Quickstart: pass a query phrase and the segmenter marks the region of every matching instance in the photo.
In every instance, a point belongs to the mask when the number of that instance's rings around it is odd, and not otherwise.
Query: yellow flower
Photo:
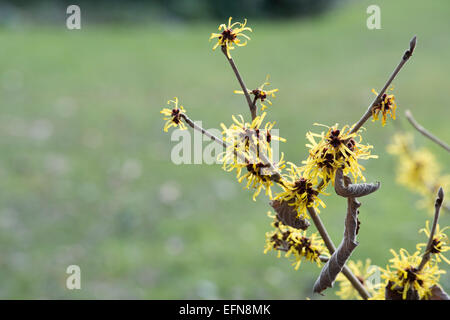
[[[275,123],[268,122],[262,129],[262,123],[267,113],[263,113],[262,115],[255,118],[251,123],[245,122],[241,115],[233,116],[233,123],[228,127],[222,123],[224,138],[228,145],[225,152],[219,155],[218,160],[223,162],[223,169],[229,172],[236,169],[236,176],[239,182],[247,181],[245,188],[254,188],[255,192],[253,196],[254,201],[263,189],[267,194],[272,200],[272,193],[271,188],[273,185],[272,176],[284,168],[283,153],[278,161],[274,161],[274,155],[270,144],[274,140],[286,141],[285,139],[272,135],[271,130]],[[247,170],[244,175],[242,170]],[[269,164],[272,163],[273,167]]]
[[[431,294],[431,287],[438,284],[441,273],[442,274],[446,272],[438,268],[436,264],[427,263],[421,270],[417,270],[422,258],[419,251],[416,251],[412,256],[404,249],[400,249],[398,254],[393,250],[391,249],[394,258],[390,259],[391,264],[385,270],[380,268],[383,273],[382,278],[386,279],[386,283],[388,286],[388,290],[390,290],[401,295],[402,299],[405,300],[408,294],[412,291],[417,293],[420,299],[428,299]]]
[[[370,150],[374,146],[361,144],[362,138],[360,134],[356,133],[350,133],[351,129],[346,124],[342,129],[338,129],[338,123],[332,127],[325,126],[329,130],[320,134],[309,132],[305,135],[310,143],[306,145],[309,149],[309,155],[306,161],[301,162],[305,165],[301,168],[304,176],[316,184],[319,178],[324,180],[325,186],[330,180],[334,183],[335,172],[339,167],[343,167],[344,174],[352,174],[355,182],[359,179],[366,181],[361,171],[365,168],[357,161],[363,159],[378,158],[374,155],[371,155]],[[315,138],[320,138],[317,142]]]
[[[275,198],[283,201],[290,202],[289,204],[295,207],[300,217],[308,218],[307,209],[309,207],[314,207],[320,213],[319,206],[320,204],[324,209],[326,206],[322,200],[318,198],[319,190],[315,189],[310,181],[302,176],[301,171],[295,164],[288,162],[290,168],[286,170],[290,173],[287,175],[283,175],[283,183],[281,184],[283,191],[277,194]]]
[[[396,179],[398,183],[405,186],[409,189],[422,195],[422,199],[417,202],[419,208],[424,208],[432,214],[434,211],[434,206],[435,196],[440,186],[446,191],[450,186],[450,175],[443,175],[440,171],[440,167],[432,153],[425,148],[417,150],[414,146],[412,134],[399,134],[394,135],[393,142],[387,146],[387,151],[392,154],[398,156],[398,162],[396,170]]]
[[[353,273],[361,283],[367,290],[372,296],[376,295],[377,291],[375,287],[368,280],[375,272],[377,267],[371,265],[371,260],[367,258],[365,264],[359,260],[355,263],[354,261],[349,261],[348,266]],[[344,275],[340,273],[335,280],[339,282],[340,289],[336,293],[340,298],[345,300],[354,299],[362,299],[358,292]]]
[[[170,127],[175,127],[180,126],[178,127],[182,130],[186,130],[187,128],[185,124],[183,123],[181,119],[183,114],[186,112],[182,105],[178,106],[178,98],[176,97],[175,96],[174,100],[170,100],[169,99],[168,104],[172,104],[175,106],[171,109],[167,108],[163,108],[160,112],[161,114],[165,115],[164,120],[166,120],[166,122],[163,129],[166,133]]]
[[[217,38],[218,40],[216,44],[214,45],[213,50],[215,50],[219,45],[226,49],[226,52],[229,59],[231,58],[229,51],[230,50],[234,49],[233,44],[240,46],[245,46],[250,38],[242,32],[247,31],[252,32],[252,28],[246,27],[247,19],[244,20],[244,23],[236,22],[231,24],[232,17],[229,17],[228,25],[222,24],[217,29],[222,32],[218,33],[212,33],[209,40]],[[247,39],[243,42],[239,37]]]
[[[432,153],[424,148],[412,151],[407,155],[400,157],[397,172],[397,182],[412,190],[417,191],[424,195],[426,195],[430,193],[429,181],[436,181],[438,178],[440,169]]]
[[[263,130],[260,128],[267,113],[263,113],[262,115],[255,118],[251,123],[245,122],[242,115],[232,116],[233,122],[229,127],[222,123],[221,126],[223,130],[224,139],[227,143],[229,147],[227,148],[225,153],[219,156],[219,160],[223,161],[223,168],[228,171],[230,171],[234,168],[229,169],[229,165],[234,165],[238,160],[242,166],[242,164],[246,165],[249,163],[258,163],[261,159],[261,153],[271,154],[270,145],[271,139],[285,140],[281,138],[272,136],[270,132],[273,126],[270,122],[267,123]]]
[[[372,295],[369,299],[370,300],[385,300],[385,292],[387,284],[386,282],[383,286],[383,284],[378,285]]]
[[[269,76],[267,76],[265,81],[261,86],[256,89],[252,90],[247,90],[248,93],[254,95],[254,97],[255,101],[259,100],[263,111],[267,108],[267,105],[263,103],[266,102],[270,105],[272,105],[272,102],[266,97],[270,97],[274,98],[275,96],[275,92],[278,92],[278,89],[268,90],[264,90],[264,86],[269,85],[271,84],[268,82]],[[241,90],[236,90],[233,92],[239,94],[243,94],[245,93]]]
[[[372,122],[378,120],[380,112],[382,119],[381,117],[382,126],[385,126],[388,113],[394,121],[396,117],[395,115],[395,111],[397,107],[395,100],[395,96],[392,94],[388,94],[384,93],[381,98],[381,99],[380,103],[372,108],[372,114],[373,118]],[[377,97],[379,95],[378,94],[373,88],[372,91]],[[391,90],[393,90],[392,87]]]
[[[433,237],[432,247],[430,251],[433,257],[437,263],[441,262],[442,260],[449,264],[450,264],[450,260],[445,257],[442,253],[449,251],[450,249],[448,236],[443,232],[450,227],[446,227],[441,230],[438,224]],[[430,230],[429,221],[426,221],[426,228],[420,229],[419,232],[423,232],[426,236],[428,240],[430,235]],[[427,243],[421,243],[417,245],[417,251],[427,247]]]
[[[317,233],[313,233],[308,236],[307,231],[299,230],[289,226],[285,225],[269,212],[269,217],[275,218],[271,225],[276,230],[266,233],[266,243],[264,252],[265,254],[269,251],[274,250],[278,250],[278,257],[282,256],[280,251],[284,251],[287,258],[293,256],[295,260],[293,263],[296,271],[300,266],[303,259],[311,262],[314,262],[320,267],[322,263],[320,257],[321,255],[326,256],[330,256],[325,246],[323,241]]]
[[[413,144],[414,139],[412,134],[410,133],[401,133],[399,132],[394,134],[392,139],[392,143],[387,146],[387,151],[391,154],[399,156],[405,156],[411,153],[412,149],[414,149]]]
[[[254,163],[248,163],[246,166],[247,173],[239,177],[238,178],[238,182],[241,183],[245,180],[248,180],[245,188],[249,189],[251,188],[255,189],[253,196],[253,200],[256,201],[256,198],[264,188],[266,195],[272,200],[272,193],[271,188],[274,184],[271,178],[274,173],[269,163],[260,162]],[[277,172],[284,168],[284,156],[283,152],[280,159],[278,163],[274,163],[274,168]]]

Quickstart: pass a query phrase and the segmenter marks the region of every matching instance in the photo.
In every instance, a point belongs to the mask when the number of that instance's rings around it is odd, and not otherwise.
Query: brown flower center
[[[393,106],[393,101],[392,97],[388,97],[386,93],[385,92],[382,96],[380,101],[382,101],[384,105],[384,110],[386,111],[390,110]],[[375,110],[381,110],[382,104],[382,102],[375,107]]]
[[[180,122],[180,109],[172,109],[172,114],[171,112],[172,120],[175,124],[179,124]]]
[[[255,89],[251,92],[255,97],[256,99],[260,99],[262,103],[267,97],[267,94],[263,91],[259,89]]]
[[[331,130],[331,131],[328,138],[328,143],[334,147],[335,148],[339,147],[339,146],[342,142],[343,141],[339,138],[340,132],[341,131],[337,129],[335,130]]]
[[[270,131],[271,130],[266,130],[266,140],[269,144],[271,141],[272,137]]]
[[[441,243],[437,238],[433,238],[432,244],[431,253],[436,254],[440,253],[441,252],[440,247]]]
[[[233,33],[232,29],[227,29],[223,31],[220,38],[221,39],[224,41],[234,41],[236,39],[236,35],[237,34]]]
[[[417,268],[413,267],[409,267],[406,269],[405,270],[407,274],[405,281],[411,283],[417,280],[417,282],[420,284],[418,285],[422,285],[423,281],[419,279],[419,280],[417,279],[419,270]]]
[[[302,177],[296,181],[294,185],[294,189],[297,193],[301,195],[301,194],[306,193],[307,195],[307,202],[308,204],[314,201],[314,198],[318,195],[318,191],[314,190],[312,187],[312,183],[308,182],[305,178]]]
[[[263,164],[262,162],[258,162],[256,165],[248,163],[246,167],[247,171],[254,175],[259,176],[265,176],[261,174],[261,169],[264,168],[269,168],[270,166],[270,164]]]

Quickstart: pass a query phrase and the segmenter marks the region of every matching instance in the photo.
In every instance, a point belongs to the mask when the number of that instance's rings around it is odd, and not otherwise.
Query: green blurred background
[[[377,193],[362,200],[360,242],[353,259],[371,258],[373,263],[384,266],[390,257],[389,249],[403,247],[411,251],[422,237],[417,232],[431,216],[415,207],[416,196],[395,183],[395,160],[384,150],[398,126],[410,129],[403,116],[404,109],[411,109],[417,120],[445,140],[450,142],[448,89],[450,84],[450,2],[444,1],[324,1],[316,8],[307,1],[283,1],[292,8],[258,6],[262,1],[250,1],[241,6],[221,7],[215,10],[199,5],[204,1],[147,3],[141,2],[91,6],[89,1],[81,1],[82,30],[67,30],[65,5],[49,2],[39,5],[31,1],[1,2],[0,9],[0,298],[20,299],[79,298],[170,299],[301,299],[312,296],[312,286],[321,269],[305,262],[297,272],[286,259],[277,259],[274,254],[263,255],[265,232],[270,230],[267,199],[262,195],[255,203],[251,198],[252,193],[238,185],[233,175],[222,171],[219,165],[174,165],[169,158],[174,143],[162,130],[163,122],[159,112],[169,98],[178,96],[194,120],[202,120],[205,128],[217,128],[221,122],[230,123],[232,114],[249,115],[243,97],[232,93],[239,86],[220,51],[213,52],[208,37],[230,14],[237,18],[250,17],[248,24],[255,30],[247,47],[237,49],[233,54],[247,85],[255,88],[269,73],[274,87],[281,89],[269,111],[269,119],[277,121],[281,135],[289,140],[281,148],[288,160],[298,163],[306,157],[305,134],[315,122],[349,124],[357,121],[373,98],[371,88],[380,89],[400,58],[413,35],[418,35],[418,45],[413,57],[394,83],[400,120],[383,128],[379,122],[367,124],[366,140],[374,145],[374,151],[380,158],[365,163],[367,180],[382,180],[382,187]],[[321,216],[335,242],[340,242],[346,203],[331,192]],[[82,290],[66,290],[67,265],[80,265],[82,274]],[[381,6],[381,30],[368,30],[366,9],[371,3]],[[416,133],[416,143],[430,148],[448,172],[448,155]],[[450,290],[450,276],[444,275],[441,284]],[[441,225],[450,224],[447,212],[442,216]],[[325,298],[336,299],[333,290],[327,290]],[[250,8],[262,8],[259,13]]]

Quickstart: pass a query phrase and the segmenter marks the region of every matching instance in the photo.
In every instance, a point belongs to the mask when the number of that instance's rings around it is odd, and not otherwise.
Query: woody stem
[[[438,194],[435,203],[435,213],[432,228],[431,227],[429,238],[425,252],[423,256],[420,264],[418,268],[419,271],[422,270],[426,263],[430,260],[431,256],[431,252],[433,248],[433,241],[434,235],[436,230],[439,217],[440,209],[442,205],[444,197],[444,193],[442,187],[440,187],[438,191]]]
[[[246,87],[240,74],[234,62],[233,58],[229,57],[225,46],[222,46],[222,51],[224,54],[234,72],[239,83],[246,98],[251,114],[252,119],[253,121],[256,117],[256,104],[251,102],[252,101]]]
[[[255,116],[256,114],[257,108],[256,104],[257,100],[258,99],[256,95],[255,96],[252,103],[252,107],[253,107],[255,111]]]

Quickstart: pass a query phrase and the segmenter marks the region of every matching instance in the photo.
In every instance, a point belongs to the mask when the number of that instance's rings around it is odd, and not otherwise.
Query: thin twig
[[[330,253],[331,254],[335,253],[336,248],[329,235],[326,229],[316,211],[313,207],[308,207],[308,211],[317,229]],[[355,289],[356,289],[363,299],[369,299],[370,295],[361,283],[347,266],[345,265],[343,268],[342,272],[350,282]]]
[[[420,264],[418,268],[419,271],[423,269],[423,268],[429,260],[430,260],[433,247],[433,241],[434,235],[436,230],[439,217],[440,209],[443,202],[444,197],[444,193],[442,187],[440,187],[438,191],[437,196],[435,203],[435,212],[433,224],[431,229],[430,232],[428,243]]]
[[[234,62],[233,58],[229,57],[228,56],[225,46],[222,46],[222,51],[234,72],[239,83],[246,98],[251,114],[252,119],[253,121],[256,117],[256,104],[252,103],[252,101],[246,87],[240,74]]]
[[[316,211],[313,207],[307,207],[308,211],[317,229],[330,253],[331,255],[336,249],[336,248],[329,235],[326,229]]]
[[[257,108],[256,103],[258,99],[258,97],[259,96],[255,95],[253,100],[252,103],[252,108],[253,108],[255,112],[255,116],[257,112]]]
[[[406,117],[413,127],[423,135],[431,140],[443,148],[447,151],[450,152],[450,146],[432,134],[422,126],[415,120],[410,110],[405,110],[405,115]]]
[[[372,109],[380,103],[381,98],[389,86],[395,78],[404,65],[409,59],[411,57],[416,45],[416,35],[410,40],[410,47],[404,54],[400,62],[395,69],[387,81],[384,86],[368,108],[365,114],[361,118],[353,127],[350,133],[354,133],[358,131],[361,127],[372,115]]]
[[[195,130],[199,131],[200,132],[204,135],[208,137],[212,140],[220,144],[225,148],[229,147],[228,146],[227,142],[217,137],[208,131],[203,128],[199,126],[194,122],[186,115],[185,114],[181,114],[181,117],[185,120],[187,124]]]

